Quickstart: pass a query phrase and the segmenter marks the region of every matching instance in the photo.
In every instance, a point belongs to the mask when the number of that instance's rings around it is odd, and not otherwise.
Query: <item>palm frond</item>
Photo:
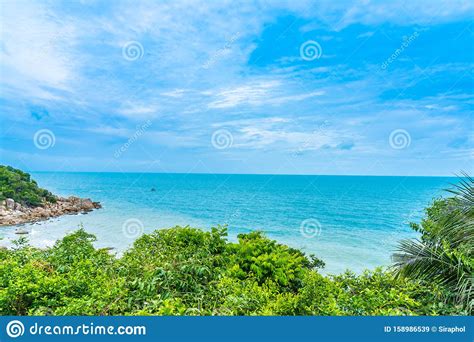
[[[459,176],[459,182],[453,185],[453,189],[446,189],[447,192],[454,194],[459,203],[456,209],[460,209],[464,213],[468,213],[473,214],[474,202],[474,179],[466,173],[462,172],[462,176]]]
[[[422,222],[420,231],[422,235],[421,239],[409,240],[404,240],[399,243],[397,250],[392,257],[394,263],[393,266],[397,275],[429,282],[435,282],[443,286],[451,292],[456,303],[461,304],[472,313],[474,309],[474,179],[463,172],[463,176],[453,188],[448,190],[454,197],[444,200],[446,205],[441,212],[429,217],[431,224],[425,229]]]

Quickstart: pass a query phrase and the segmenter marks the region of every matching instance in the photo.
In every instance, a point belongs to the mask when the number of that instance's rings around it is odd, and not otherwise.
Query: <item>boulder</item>
[[[73,214],[86,213],[102,207],[99,202],[94,202],[88,198],[83,199],[75,196],[71,196],[67,198],[57,198],[57,203],[49,203],[45,202],[42,206],[32,207],[23,206],[12,199],[8,199],[0,203],[0,226],[11,225],[16,225],[22,223],[39,221],[67,214]]]
[[[69,202],[74,205],[78,204],[79,202],[80,204],[81,199],[79,197],[71,196],[68,198],[68,202]]]
[[[15,201],[13,199],[7,198],[6,201],[6,208],[9,210],[14,210],[15,208]]]
[[[82,210],[92,210],[96,207],[94,207],[94,203],[89,199],[82,199],[80,205]]]

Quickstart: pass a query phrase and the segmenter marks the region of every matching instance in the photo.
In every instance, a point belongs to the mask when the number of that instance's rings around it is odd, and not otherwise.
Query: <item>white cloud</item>
[[[473,14],[474,6],[472,1],[458,0],[417,1],[413,1],[407,0],[403,1],[383,2],[361,0],[363,1],[355,1],[352,6],[347,9],[337,26],[339,28],[343,28],[351,24],[357,23],[368,24],[379,24],[383,22],[390,22],[398,24],[420,24],[436,22],[443,22],[451,19],[455,17],[462,17],[469,18]]]
[[[234,146],[238,148],[239,147],[255,149],[260,149],[280,144],[286,149],[292,151],[303,151],[316,150],[322,148],[323,146],[330,147],[335,147],[343,141],[339,135],[332,131],[321,131],[307,132],[280,130],[263,129],[258,127],[250,126],[246,126],[239,130],[240,135],[234,136]]]
[[[273,98],[269,100],[270,103],[275,104],[280,104],[285,103],[291,101],[299,101],[307,99],[312,97],[316,97],[321,96],[325,94],[325,91],[314,91],[312,92],[299,94],[286,96],[278,97]]]
[[[127,101],[122,108],[117,111],[119,114],[128,118],[143,119],[143,118],[152,117],[156,116],[158,112],[158,106],[150,104],[133,103],[129,101]]]
[[[327,122],[316,120],[309,126],[302,125],[294,119],[278,117],[268,117],[266,118],[256,118],[227,121],[213,124],[212,127],[224,127],[232,133],[234,138],[234,148],[240,148],[257,149],[274,148],[297,152],[317,150],[323,147],[328,148],[333,148],[347,140],[353,140],[347,131],[328,126]]]
[[[41,88],[52,88],[62,90],[70,90],[70,81],[76,77],[75,72],[78,62],[70,52],[75,43],[76,31],[73,25],[56,17],[41,4],[32,2],[18,2],[8,1],[2,3],[2,22],[0,36],[2,49],[0,63],[3,76],[1,81],[6,85],[40,98],[53,99],[54,95]]]
[[[226,121],[212,124],[212,127],[216,127],[235,126],[237,127],[248,126],[271,127],[276,124],[283,123],[287,123],[291,121],[291,120],[287,118],[277,117],[269,117],[265,118],[259,118],[243,119]]]
[[[176,98],[180,98],[183,97],[186,92],[186,90],[184,89],[175,89],[173,90],[160,93],[160,95],[168,97]]]
[[[320,90],[306,93],[302,93],[287,95],[282,94],[287,94],[280,86],[284,84],[278,80],[272,80],[268,81],[259,81],[235,87],[229,89],[221,90],[214,94],[216,99],[212,101],[207,106],[212,109],[217,109],[235,107],[241,105],[251,105],[256,106],[266,104],[273,105],[277,105],[292,101],[301,101],[313,97],[325,95],[325,92]]]
[[[114,127],[108,126],[98,126],[100,127],[96,127],[88,128],[87,131],[94,133],[96,133],[102,135],[106,135],[125,138],[130,137],[133,133],[132,129]]]
[[[332,29],[338,31],[352,24],[377,25],[387,22],[395,24],[403,25],[443,23],[453,19],[467,19],[472,18],[474,10],[474,2],[467,0],[440,0],[422,1],[404,0],[387,2],[387,1],[353,0],[355,1],[299,1],[297,6],[294,5],[295,1],[288,1],[273,2],[273,6],[281,8],[286,8],[295,12],[302,17],[313,19],[318,19]],[[311,24],[302,28],[306,31],[318,29],[322,26]]]
[[[367,32],[366,32],[358,35],[356,38],[369,38],[373,36],[375,32],[371,31]]]
[[[270,93],[282,83],[274,80],[269,81],[260,81],[236,87],[219,91],[216,95],[217,99],[208,104],[208,108],[226,108],[233,107],[242,104],[258,105],[264,103],[266,98],[272,94]]]

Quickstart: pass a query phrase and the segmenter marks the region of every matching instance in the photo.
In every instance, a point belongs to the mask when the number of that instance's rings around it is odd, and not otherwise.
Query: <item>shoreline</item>
[[[82,198],[71,196],[67,198],[61,197],[56,197],[56,202],[45,202],[42,206],[32,207],[26,206],[14,201],[13,199],[9,198],[0,202],[0,227],[7,226],[14,226],[29,223],[34,223],[65,215],[72,215],[91,212],[93,210],[102,208],[101,202],[94,202],[88,198]]]

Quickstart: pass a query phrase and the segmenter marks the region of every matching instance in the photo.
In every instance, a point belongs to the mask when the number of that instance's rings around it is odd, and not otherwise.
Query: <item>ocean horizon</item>
[[[409,226],[409,222],[419,222],[423,215],[423,211],[434,199],[443,195],[444,190],[457,181],[455,177],[409,176],[376,176],[221,174],[78,172],[30,172],[40,186],[60,196],[73,196],[87,197],[102,204],[103,208],[84,215],[68,215],[40,222],[21,225],[22,229],[29,232],[28,237],[32,245],[40,247],[50,246],[66,234],[82,227],[87,231],[97,236],[96,247],[111,247],[120,254],[140,235],[159,229],[186,225],[207,230],[218,225],[227,225],[230,241],[235,241],[238,234],[258,230],[262,231],[271,238],[324,260],[326,264],[325,273],[339,273],[348,269],[358,273],[365,269],[390,265],[390,257],[401,239],[418,237]],[[2,227],[0,245],[9,246],[18,236],[15,232],[19,226]]]

